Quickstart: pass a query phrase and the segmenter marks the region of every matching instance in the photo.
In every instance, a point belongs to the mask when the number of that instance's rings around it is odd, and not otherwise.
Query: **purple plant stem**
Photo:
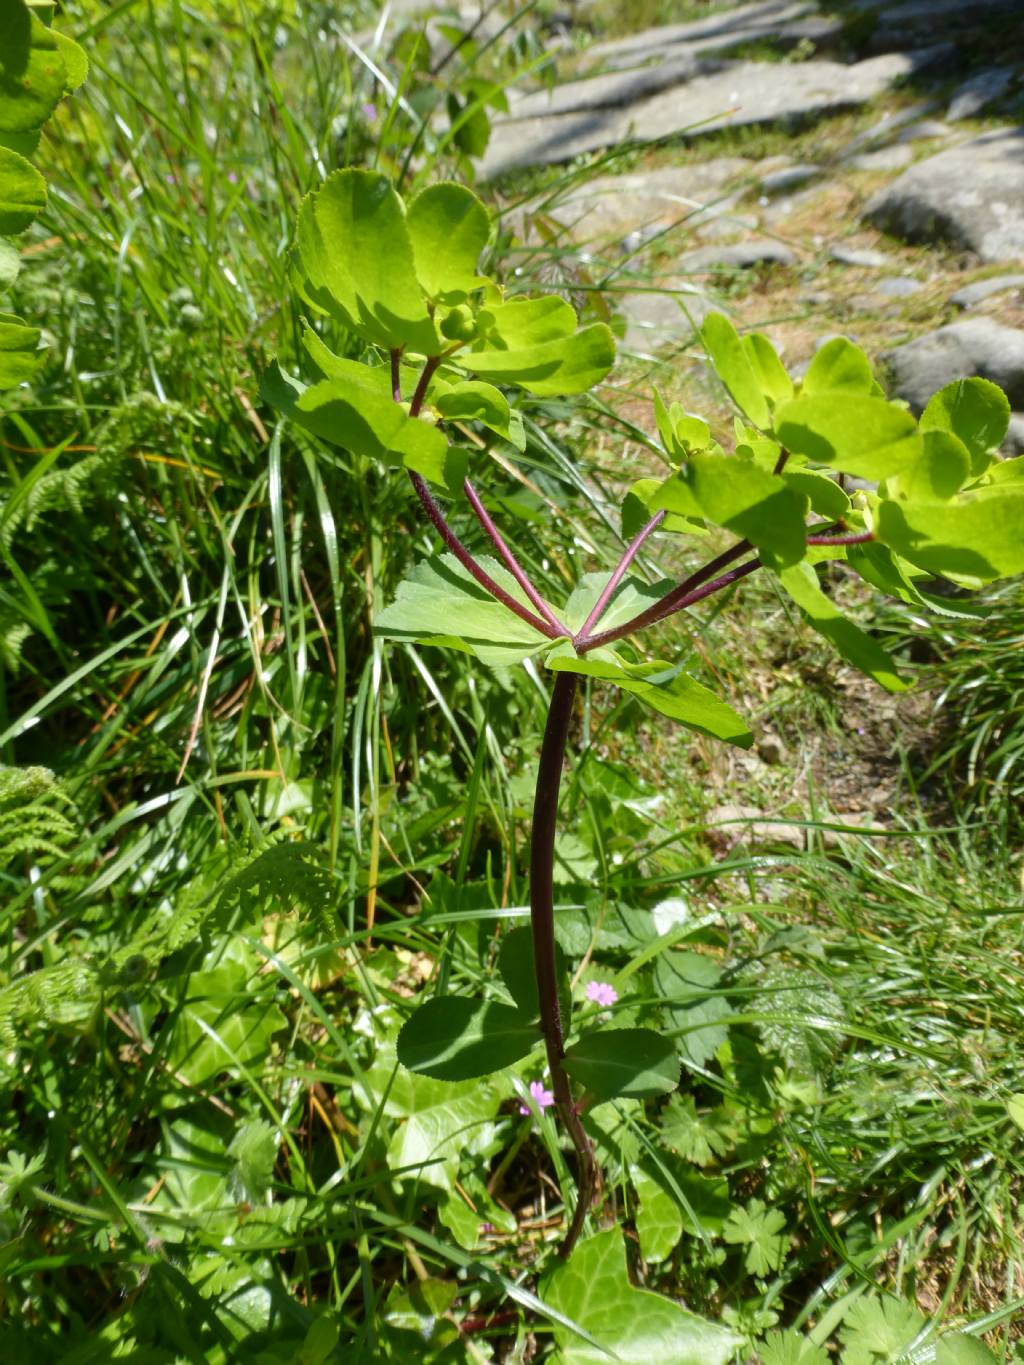
[[[442,357],[428,357],[418,380],[410,405],[410,416],[419,417],[430,381],[441,362]]]
[[[587,1213],[600,1188],[600,1173],[592,1146],[575,1106],[568,1077],[562,1064],[565,1053],[563,1024],[560,1008],[554,930],[554,852],[560,783],[577,684],[576,674],[559,671],[555,676],[541,749],[535,794],[531,839],[530,880],[531,925],[541,1024],[557,1113],[570,1137],[578,1159],[577,1199],[570,1226],[558,1253],[567,1259],[578,1239]]]
[[[428,517],[451,552],[481,586],[493,597],[522,620],[549,639],[558,639],[567,632],[536,616],[508,593],[481,567],[451,529],[421,475],[409,470],[409,475],[414,489]]]
[[[401,351],[393,349],[389,352],[390,358],[392,393],[393,398],[396,403],[401,403],[400,362]]]
[[[541,596],[505,541],[468,477],[464,482],[464,491],[484,531],[495,547],[499,555],[522,589],[542,617],[563,637],[572,633],[561,623]]]
[[[874,532],[854,533],[836,536],[820,535],[809,535],[806,540],[807,545],[818,546],[838,546],[864,544],[875,540]]]
[[[665,516],[665,511],[659,511],[640,531],[627,548],[586,620],[574,640],[574,644],[578,644],[586,640],[599,621],[615,591],[633,560],[646,540],[657,528]]]

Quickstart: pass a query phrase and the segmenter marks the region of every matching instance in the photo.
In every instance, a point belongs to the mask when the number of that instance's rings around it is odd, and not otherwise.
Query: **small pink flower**
[[[610,1006],[618,1001],[618,993],[610,983],[605,982],[591,981],[586,988],[586,995],[587,999],[602,1006]]]
[[[550,1091],[546,1090],[542,1082],[535,1081],[530,1084],[530,1094],[536,1105],[541,1110],[550,1107],[554,1104],[554,1094]],[[521,1115],[528,1115],[532,1112],[527,1105],[520,1105],[520,1111]]]

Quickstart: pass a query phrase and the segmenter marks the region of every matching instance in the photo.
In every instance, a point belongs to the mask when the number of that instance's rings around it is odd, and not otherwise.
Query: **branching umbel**
[[[624,553],[610,574],[587,574],[561,606],[545,600],[493,521],[468,473],[469,450],[458,435],[467,425],[523,451],[523,426],[507,391],[546,396],[581,394],[605,378],[615,359],[611,333],[599,322],[583,327],[561,297],[504,299],[500,288],[476,271],[490,232],[488,212],[469,190],[454,184],[433,185],[405,206],[383,175],[348,170],[334,175],[301,206],[293,269],[308,305],[369,347],[368,362],[336,356],[310,328],[305,345],[322,378],[308,385],[273,368],[264,394],[307,430],[354,453],[407,470],[420,505],[448,553],[418,566],[374,624],[382,635],[464,650],[490,665],[511,665],[536,655],[554,676],[539,764],[531,841],[531,928],[505,934],[497,965],[512,1003],[438,994],[417,1009],[398,1037],[398,1058],[415,1072],[458,1081],[504,1069],[544,1046],[558,1116],[577,1156],[578,1198],[560,1253],[570,1255],[601,1179],[580,1111],[591,1102],[665,1095],[678,1086],[679,1056],[673,1040],[646,1028],[574,1027],[567,975],[556,941],[553,878],[559,790],[578,678],[606,680],[696,732],[745,747],[753,741],[749,727],[729,704],[672,664],[640,656],[637,635],[764,568],[845,659],[893,692],[905,686],[896,665],[874,638],[840,613],[819,582],[815,564],[839,560],[871,587],[917,605],[956,612],[956,604],[932,596],[927,582],[940,574],[969,589],[1024,569],[1024,461],[995,461],[1010,415],[1004,394],[982,379],[960,381],[937,393],[919,420],[884,396],[863,353],[840,337],[821,348],[797,387],[763,335],[740,336],[722,314],[708,317],[701,336],[710,362],[741,412],[726,451],[704,421],[653,394],[656,423],[667,474],[632,486],[623,505]],[[639,551],[655,533],[702,535],[710,524],[736,536],[735,543],[678,584],[653,586],[630,574]],[[473,555],[452,529],[430,485],[466,499],[494,555]],[[877,491],[847,495],[846,475],[877,485]]]

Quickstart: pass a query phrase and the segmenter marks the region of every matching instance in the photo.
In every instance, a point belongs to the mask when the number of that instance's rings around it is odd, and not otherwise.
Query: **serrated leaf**
[[[569,642],[560,642],[551,650],[544,663],[554,671],[567,671],[607,680],[614,683],[660,713],[678,721],[688,728],[745,748],[752,744],[753,736],[743,718],[714,693],[681,671],[680,667],[652,661],[631,663],[609,648],[599,648],[579,657]]]
[[[814,568],[808,564],[801,564],[780,572],[779,578],[786,590],[801,609],[812,626],[833,644],[845,659],[891,692],[904,691],[908,685],[897,673],[894,661],[880,645],[840,612],[821,589]]]
[[[65,94],[70,94],[80,87],[89,75],[89,62],[86,53],[78,43],[67,35],[52,28],[50,32],[56,41],[59,52],[64,61],[66,77],[65,82]]]
[[[418,564],[397,589],[395,600],[375,617],[374,630],[382,636],[450,647],[472,654],[491,665],[517,664],[551,642],[548,638],[523,621],[482,589],[454,557],[446,555]],[[527,605],[524,595],[512,576],[497,562],[483,555],[477,562],[512,596]]]
[[[741,411],[760,429],[767,430],[771,427],[771,410],[749,352],[730,321],[722,313],[712,313],[705,320],[701,330],[701,338],[713,367]]]
[[[839,390],[799,397],[781,406],[775,413],[775,433],[786,448],[818,464],[865,479],[880,480],[902,472],[921,457],[922,447],[916,421],[907,411],[883,399]]]
[[[846,1315],[841,1333],[844,1344],[866,1358],[872,1355],[881,1357],[880,1364],[898,1360],[915,1339],[927,1320],[913,1307],[892,1298],[872,1298],[864,1297],[855,1302]]]
[[[980,584],[1024,571],[1024,488],[1012,484],[984,486],[963,492],[952,502],[936,504],[883,501],[877,511],[876,532],[880,540],[912,563],[928,572]]]
[[[450,363],[469,372],[497,382],[513,384],[539,396],[559,396],[580,393],[590,389],[607,375],[615,361],[615,342],[610,330],[604,323],[594,323],[570,335],[531,345],[526,349],[460,351],[451,356]]]
[[[598,1345],[593,1345],[557,1321],[553,1325],[557,1365],[608,1365],[609,1356],[625,1365],[728,1365],[741,1339],[730,1331],[687,1312],[670,1299],[633,1287],[628,1280],[622,1234],[615,1228],[579,1242],[569,1262],[558,1266],[543,1283],[542,1295],[549,1304],[589,1334]]]
[[[45,206],[47,198],[46,183],[42,176],[27,159],[4,147],[0,147],[0,235],[14,235],[24,231]]]
[[[762,1201],[753,1198],[744,1208],[735,1208],[726,1222],[722,1238],[728,1243],[746,1246],[745,1264],[749,1273],[762,1277],[782,1267],[788,1246],[788,1238],[785,1232],[786,1222],[785,1216],[779,1209],[768,1209]]]
[[[950,1333],[942,1337],[937,1341],[935,1349],[935,1365],[995,1365],[996,1358],[988,1348],[975,1338],[962,1333]]]
[[[806,1338],[791,1330],[769,1333],[759,1350],[760,1365],[830,1365],[830,1358],[827,1352]]]
[[[639,1028],[607,1029],[586,1032],[567,1050],[564,1061],[565,1070],[577,1081],[603,1100],[625,1097],[639,1098],[670,1093],[678,1087],[679,1065],[673,1043],[651,1030]]]
[[[861,349],[843,337],[835,337],[826,342],[815,354],[802,380],[801,394],[809,396],[825,393],[846,391],[851,393],[872,394],[875,382],[870,360]]]
[[[37,367],[40,356],[38,345],[41,334],[39,329],[27,325],[18,317],[12,314],[0,313],[0,390],[11,388],[30,379]]]
[[[665,510],[685,516],[701,516],[751,542],[775,564],[782,566],[794,564],[803,558],[806,548],[806,499],[780,477],[768,472],[749,460],[722,455],[699,455],[691,458],[679,475],[666,480],[658,494],[651,501],[652,508]]]
[[[989,381],[976,376],[951,382],[932,397],[921,416],[920,427],[922,431],[944,431],[953,433],[967,448],[971,462],[971,473],[975,478],[984,471],[1005,437],[1010,417],[1010,404],[1002,389]]]
[[[735,1148],[737,1135],[730,1116],[725,1109],[712,1110],[709,1115],[698,1115],[695,1102],[690,1095],[673,1096],[663,1116],[662,1133],[664,1141],[684,1159],[700,1166],[709,1165],[717,1158],[725,1155]]]
[[[42,23],[21,0],[0,0],[0,131],[17,133],[35,130],[45,123],[69,87],[69,77],[56,35]]]
[[[490,217],[482,202],[465,186],[451,182],[439,182],[423,190],[408,205],[407,226],[414,256],[416,276],[423,291],[432,299],[443,298],[447,301],[458,301],[479,286],[477,263],[489,237]]]
[[[350,168],[335,172],[303,201],[298,218],[292,268],[297,287],[310,304],[333,317],[365,339],[388,350],[405,348],[426,355],[437,355],[443,350],[416,279],[412,245],[401,200],[386,176],[376,172]]]
[[[411,1015],[398,1035],[397,1054],[399,1061],[411,1071],[438,1080],[461,1081],[483,1076],[511,1065],[527,1055],[542,1040],[539,1031],[520,1011],[498,1003],[453,996],[430,999]]]

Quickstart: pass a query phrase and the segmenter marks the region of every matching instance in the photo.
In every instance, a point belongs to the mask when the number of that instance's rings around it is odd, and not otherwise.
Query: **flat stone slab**
[[[950,324],[884,354],[882,359],[889,371],[895,395],[906,400],[916,413],[920,413],[934,393],[955,379],[971,376],[986,378],[1004,389],[1013,408],[1024,408],[1024,331],[1006,327],[988,318],[976,318]]]
[[[688,341],[694,336],[708,314],[720,310],[720,305],[694,288],[692,283],[683,278],[666,282],[665,289],[677,292],[640,291],[622,295],[618,301],[618,307],[626,321],[624,344],[629,350],[654,351],[670,343],[677,344]]]
[[[896,144],[871,151],[860,153],[846,160],[845,164],[853,169],[866,172],[890,172],[906,168],[913,159],[913,149],[907,145]]]
[[[721,210],[721,205],[732,202],[727,187],[753,172],[753,163],[744,157],[721,157],[699,164],[669,167],[619,176],[598,176],[570,195],[552,211],[552,215],[569,228],[575,241],[621,240],[639,230],[663,228],[688,218],[695,226]]]
[[[685,252],[680,259],[680,265],[691,273],[703,273],[719,268],[730,268],[745,269],[764,264],[793,265],[797,258],[794,252],[783,244],[771,239],[761,239],[725,245],[710,245]]]
[[[1024,288],[1024,274],[1012,274],[987,278],[963,287],[950,296],[949,302],[955,306],[964,309],[973,307],[987,298],[999,293],[1016,288]]]
[[[977,73],[964,82],[953,95],[945,117],[951,121],[974,118],[990,104],[1002,98],[1008,91],[1018,73],[1016,68],[1008,66],[990,68]]]
[[[522,167],[567,161],[581,154],[634,141],[643,143],[685,133],[694,138],[729,127],[783,122],[821,116],[860,105],[880,95],[896,81],[918,70],[920,59],[908,54],[888,54],[850,65],[829,61],[810,61],[791,65],[741,61],[623,108],[603,108],[534,118],[504,118],[495,123],[490,146],[479,168],[482,180]]]
[[[799,163],[769,172],[760,178],[760,188],[765,194],[774,195],[788,192],[819,176],[822,169],[819,165],[807,163]]]
[[[876,294],[891,298],[903,298],[917,293],[924,287],[921,282],[905,276],[891,276],[878,281],[874,288]]]
[[[1024,260],[1024,128],[996,130],[918,162],[869,201],[864,216],[872,224],[914,243],[946,241],[974,252],[984,261]]]
[[[700,61],[694,56],[686,54],[674,56],[669,54],[659,64],[622,71],[618,71],[559,84],[551,89],[521,94],[514,91],[509,94],[509,119],[537,118],[628,105],[715,69],[715,64]]]
[[[831,248],[829,253],[832,260],[838,263],[850,266],[875,269],[887,267],[892,264],[894,259],[890,254],[870,248],[852,248],[836,245]]]

